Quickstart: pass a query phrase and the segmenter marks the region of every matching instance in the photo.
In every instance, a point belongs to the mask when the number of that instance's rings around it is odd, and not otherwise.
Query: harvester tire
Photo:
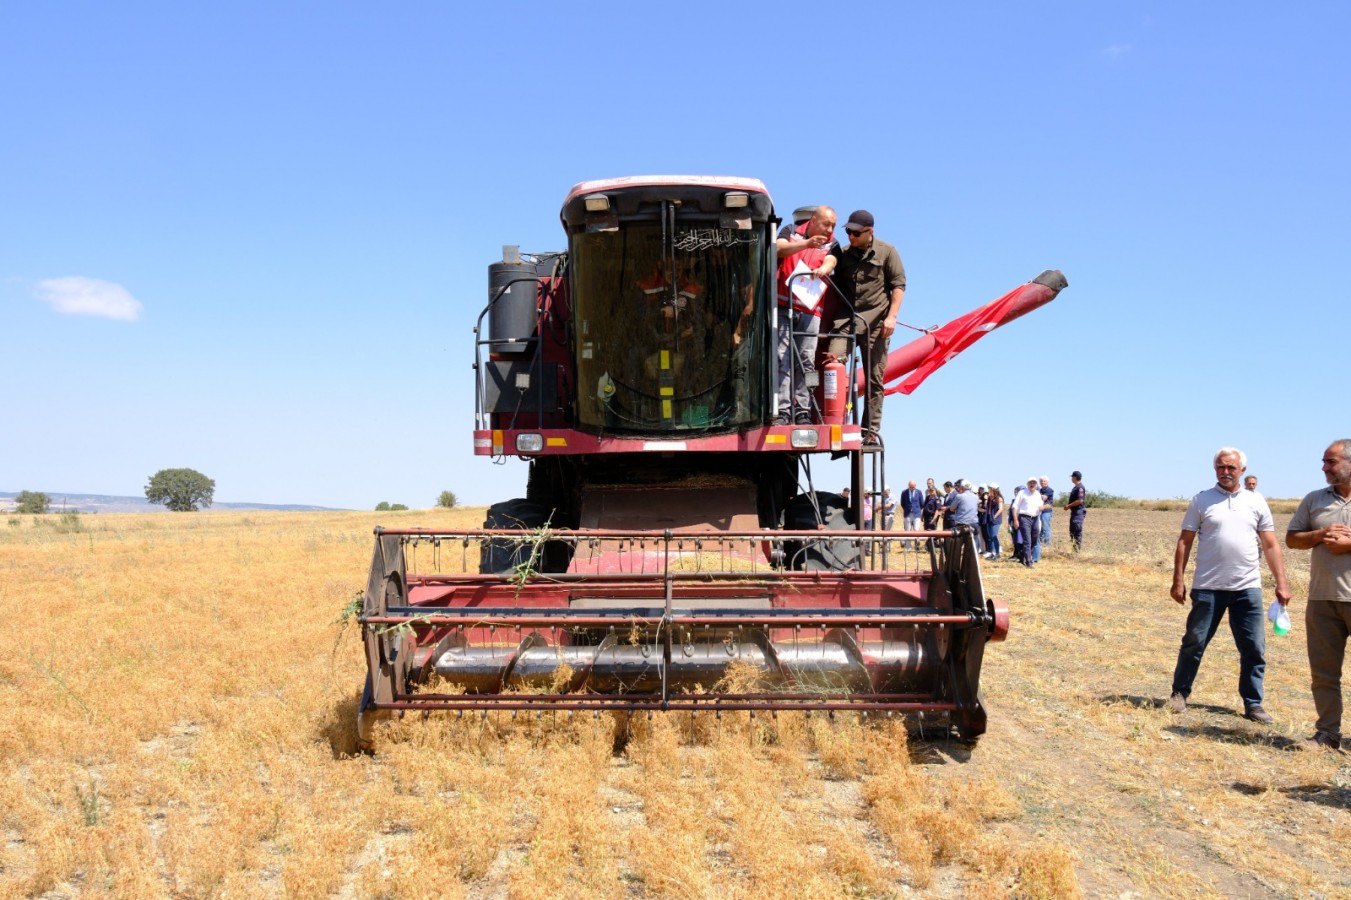
[[[546,541],[536,550],[535,544],[529,540],[487,539],[481,543],[479,573],[503,575],[519,573],[522,566],[530,565],[537,572],[566,572],[568,561],[568,545],[558,541]],[[543,504],[522,498],[495,503],[488,509],[484,524],[485,529],[509,529],[530,532],[545,528],[550,522],[550,510]]]

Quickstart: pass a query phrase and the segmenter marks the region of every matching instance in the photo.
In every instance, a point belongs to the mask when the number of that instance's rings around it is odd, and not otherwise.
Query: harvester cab
[[[379,529],[361,616],[368,671],[359,717],[359,742],[369,749],[377,720],[402,711],[442,709],[907,711],[946,716],[965,740],[982,734],[987,720],[978,685],[984,646],[1007,633],[1007,611],[983,591],[973,533],[964,528],[913,535],[881,531],[862,517],[863,493],[880,495],[885,461],[881,447],[864,447],[855,400],[862,360],[830,386],[807,366],[790,367],[814,397],[810,420],[784,424],[780,405],[774,211],[767,189],[755,179],[687,176],[596,180],[574,186],[561,207],[567,250],[527,255],[510,246],[489,269],[487,302],[476,323],[476,455],[527,460],[525,495],[491,505],[481,530]],[[823,454],[849,459],[853,500],[815,488],[810,463]],[[1053,297],[1064,281],[1044,278],[1005,321]]]

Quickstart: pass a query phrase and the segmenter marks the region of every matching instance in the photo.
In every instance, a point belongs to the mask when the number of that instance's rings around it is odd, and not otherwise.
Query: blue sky
[[[1055,302],[986,338],[907,397],[889,397],[884,428],[890,480],[966,477],[1009,484],[1044,473],[1062,490],[1076,467],[1090,487],[1137,497],[1187,496],[1213,482],[1209,455],[1224,443],[1245,448],[1268,496],[1298,496],[1322,483],[1317,460],[1330,439],[1351,436],[1338,381],[1348,241],[1351,82],[1342,63],[1351,7],[1328,2],[1278,10],[1266,4],[827,4],[790,11],[781,4],[49,3],[0,5],[0,386],[5,400],[0,489],[137,495],[158,468],[191,466],[216,479],[218,500],[367,508],[382,500],[427,506],[443,488],[476,505],[521,494],[526,465],[472,456],[472,325],[486,297],[486,269],[506,243],[531,251],[563,249],[557,211],[570,185],[587,179],[647,173],[736,174],[764,179],[782,214],[809,202],[874,212],[879,236],[899,246],[910,284],[900,319],[921,326],[943,323],[1052,267],[1063,269],[1071,285]]]

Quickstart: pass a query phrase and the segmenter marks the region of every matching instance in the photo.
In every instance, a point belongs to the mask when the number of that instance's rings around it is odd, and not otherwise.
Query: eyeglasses
[[[846,232],[851,238],[863,235],[867,229],[853,229],[845,228]]]

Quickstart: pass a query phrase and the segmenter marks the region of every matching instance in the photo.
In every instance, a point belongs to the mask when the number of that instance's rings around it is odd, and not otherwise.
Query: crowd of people
[[[978,550],[985,559],[1003,559],[1003,530],[1007,526],[1011,560],[1032,568],[1040,561],[1042,550],[1052,543],[1051,526],[1056,495],[1047,476],[1031,478],[1014,488],[1011,497],[1006,497],[997,482],[973,486],[968,479],[944,482],[940,491],[933,478],[927,479],[926,488],[921,492],[913,479],[897,497],[887,486],[880,496],[880,526],[892,531],[899,513],[903,531],[947,530],[955,526],[969,526],[975,533]],[[1071,475],[1072,487],[1062,508],[1068,513],[1070,546],[1077,553],[1082,547],[1087,492],[1082,483],[1082,474],[1076,470]],[[865,496],[864,520],[872,521],[871,498]]]

